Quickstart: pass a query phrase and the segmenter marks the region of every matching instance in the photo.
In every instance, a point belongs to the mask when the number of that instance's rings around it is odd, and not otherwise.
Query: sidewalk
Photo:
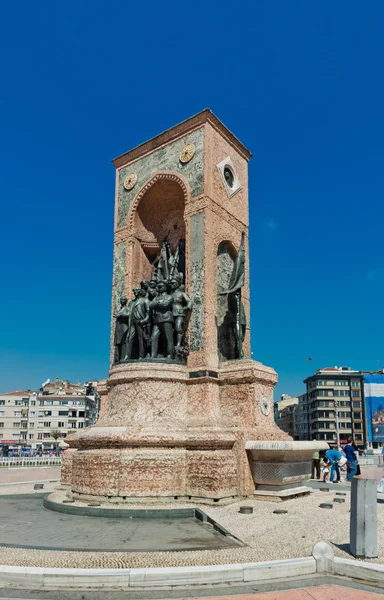
[[[19,467],[14,469],[10,468],[0,470],[0,486],[18,483],[22,483],[55,480],[60,480],[60,467],[41,467],[27,467],[23,468]]]
[[[267,593],[252,595],[243,595],[216,597],[213,600],[382,600],[384,595],[331,585],[329,586],[319,586],[308,588],[285,591]],[[207,598],[195,598],[192,600],[207,600]]]

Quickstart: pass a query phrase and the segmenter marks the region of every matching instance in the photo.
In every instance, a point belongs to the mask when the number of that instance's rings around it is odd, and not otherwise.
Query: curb
[[[325,542],[320,542],[314,547],[313,556],[301,558],[254,563],[162,568],[102,569],[44,568],[0,565],[0,586],[16,586],[21,589],[34,589],[38,588],[53,589],[133,589],[154,588],[166,590],[187,586],[261,582],[273,581],[275,583],[287,578],[294,578],[322,573],[336,575],[367,583],[374,582],[378,589],[384,589],[384,565],[334,557],[333,549]]]

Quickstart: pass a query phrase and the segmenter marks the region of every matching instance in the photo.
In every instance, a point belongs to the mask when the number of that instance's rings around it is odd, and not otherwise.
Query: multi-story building
[[[58,391],[54,393],[44,385],[39,392],[23,391],[0,395],[0,444],[5,454],[10,449],[25,447],[35,450],[52,449],[72,431],[92,425],[97,421],[99,406],[99,397],[95,389],[94,382],[88,382],[83,386],[74,386],[68,382],[61,382]]]
[[[305,441],[310,440],[309,427],[309,418],[307,394],[305,393],[298,396],[298,403],[296,406],[295,425],[294,440]]]
[[[325,440],[331,445],[345,444],[349,438],[353,438],[357,444],[362,447],[365,443],[363,393],[363,375],[361,371],[355,371],[347,367],[322,368],[304,381],[307,387],[307,391],[310,439]]]
[[[292,397],[286,394],[283,394],[280,399],[275,405],[274,417],[277,424],[281,429],[290,435],[295,438],[296,415],[296,411],[299,401],[298,397]]]

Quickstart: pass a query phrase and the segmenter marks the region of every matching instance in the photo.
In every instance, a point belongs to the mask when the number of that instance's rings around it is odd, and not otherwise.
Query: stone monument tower
[[[248,164],[251,154],[209,109],[204,111],[115,159],[116,177],[113,291],[112,296],[111,363],[108,382],[102,391],[102,406],[98,424],[72,436],[72,467],[67,459],[64,479],[71,487],[73,497],[85,500],[102,498],[120,502],[154,499],[222,499],[254,494],[255,485],[245,447],[248,440],[290,440],[274,423],[272,398],[277,376],[274,370],[250,359],[248,237]]]

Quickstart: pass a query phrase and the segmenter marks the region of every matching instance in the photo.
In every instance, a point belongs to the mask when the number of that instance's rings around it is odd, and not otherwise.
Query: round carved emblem
[[[127,176],[124,180],[124,188],[128,191],[132,189],[133,189],[136,184],[137,180],[137,174],[135,173],[131,173],[127,175]]]
[[[180,153],[180,160],[182,163],[186,163],[190,161],[193,157],[195,153],[195,146],[192,144],[186,144]]]
[[[262,396],[260,400],[260,404],[261,412],[266,416],[269,414],[271,406],[270,404],[270,400],[266,396]]]

